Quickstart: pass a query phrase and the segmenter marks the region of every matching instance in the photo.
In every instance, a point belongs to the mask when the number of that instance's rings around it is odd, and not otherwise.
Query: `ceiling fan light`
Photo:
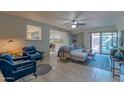
[[[72,25],[72,28],[76,28],[76,25]]]
[[[77,21],[74,21],[75,26],[77,23]]]

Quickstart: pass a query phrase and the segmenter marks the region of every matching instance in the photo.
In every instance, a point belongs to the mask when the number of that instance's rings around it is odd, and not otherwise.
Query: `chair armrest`
[[[38,52],[41,54],[45,53],[43,52],[45,51],[35,51]]]
[[[30,56],[30,54],[26,52],[23,52],[23,56]]]
[[[14,67],[12,66],[13,64],[4,59],[0,59],[1,62],[5,62],[7,67],[12,69]]]
[[[45,52],[43,51],[38,51],[36,52],[40,53],[43,58]]]
[[[27,60],[28,58],[28,56],[23,56],[21,57],[13,58],[13,61],[23,60]]]
[[[36,62],[35,60],[26,60],[28,61],[24,61],[23,63],[16,64],[12,64],[14,70],[15,69],[19,69],[17,68],[22,67],[33,64],[34,64],[35,66]]]

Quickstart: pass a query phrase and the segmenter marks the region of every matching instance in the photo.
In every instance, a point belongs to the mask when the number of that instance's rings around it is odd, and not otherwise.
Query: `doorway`
[[[98,53],[100,53],[109,54],[112,48],[116,48],[117,46],[117,32],[101,32],[99,33],[91,33],[91,49],[97,52]]]
[[[54,30],[50,30],[50,53],[53,54],[54,52],[54,54],[58,52],[59,48],[64,45],[67,45],[68,43],[68,36],[67,32],[59,31]]]

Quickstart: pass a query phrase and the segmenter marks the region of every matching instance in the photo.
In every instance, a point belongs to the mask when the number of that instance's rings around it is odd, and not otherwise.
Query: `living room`
[[[0,75],[0,91],[10,93],[22,93],[28,92],[32,93],[36,92],[55,93],[66,93],[64,92],[71,93],[105,93],[109,92],[112,93],[123,92],[124,86],[124,58],[124,15],[123,0],[1,0],[0,11]]]
[[[45,81],[46,82],[82,82],[98,82],[96,81],[102,82],[123,81],[123,76],[121,73],[121,78],[119,77],[113,78],[113,69],[111,72],[111,63],[108,63],[108,54],[110,55],[110,52],[112,48],[119,49],[123,49],[124,45],[123,30],[124,18],[123,14],[124,12],[110,11],[109,12],[105,11],[91,11],[93,12],[87,11],[61,11],[51,12],[47,11],[35,12],[29,11],[31,12],[9,12],[5,11],[7,12],[0,12],[0,26],[1,30],[0,39],[0,46],[1,48],[0,53],[3,54],[8,54],[12,55],[12,57],[22,58],[26,56],[26,58],[32,62],[32,61],[29,56],[24,54],[26,52],[24,48],[26,47],[33,46],[34,49],[38,51],[42,52],[42,58],[40,58],[36,61],[34,58],[36,65],[37,65],[35,70],[37,78],[35,78],[32,74],[33,72],[28,73],[19,77],[16,82],[20,81],[41,82]],[[66,40],[67,38],[67,42],[62,45],[60,44],[62,46],[57,47],[57,52],[54,54],[50,55],[50,30],[66,33],[67,35]],[[74,44],[81,49],[81,52],[77,51],[72,51],[74,52],[70,55],[73,56],[81,55],[81,59],[77,58],[75,59],[71,62],[70,58],[65,61],[61,60],[61,56],[57,58],[57,54],[60,48],[64,46],[68,47],[69,46],[74,45]],[[11,80],[5,78],[4,74],[0,75],[1,76],[0,80],[3,81],[7,81]],[[62,38],[53,38],[56,40],[57,44],[64,41],[65,42]],[[103,58],[100,55],[102,54],[107,55],[107,56]],[[82,49],[89,53],[84,53],[82,54]],[[94,33],[97,33],[96,37],[94,37]],[[106,61],[102,61],[105,60],[107,59],[107,63],[105,64]],[[67,51],[64,50],[64,55]],[[91,54],[91,56],[90,57],[87,55]],[[100,72],[104,73],[105,74],[100,74]],[[36,55],[37,58],[40,55]],[[83,57],[84,58],[82,61],[82,55]],[[72,15],[76,15],[72,17],[71,18]],[[13,80],[11,81],[15,81],[17,80]],[[88,52],[91,51],[92,49],[92,52]],[[108,34],[106,35],[103,34]],[[96,42],[93,41],[98,41]],[[86,60],[91,60],[89,61]],[[105,67],[107,66],[108,68]],[[17,76],[18,78],[18,73]]]

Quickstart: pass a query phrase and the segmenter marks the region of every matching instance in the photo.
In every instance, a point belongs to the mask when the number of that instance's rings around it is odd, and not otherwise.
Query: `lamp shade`
[[[13,40],[9,40],[6,42],[15,42]]]

